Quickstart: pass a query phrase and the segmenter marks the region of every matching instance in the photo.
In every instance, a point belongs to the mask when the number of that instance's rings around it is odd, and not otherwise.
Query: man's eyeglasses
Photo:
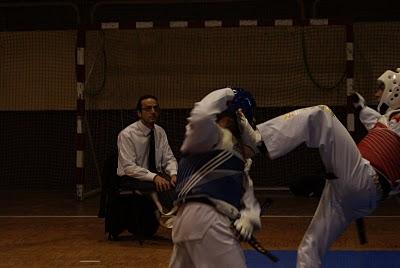
[[[154,112],[159,112],[160,110],[160,109],[159,105],[154,105],[156,106],[148,106],[142,107],[142,111],[149,112],[153,111],[154,109]]]

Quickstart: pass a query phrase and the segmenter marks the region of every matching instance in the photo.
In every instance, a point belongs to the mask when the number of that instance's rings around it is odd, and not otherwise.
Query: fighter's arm
[[[208,151],[218,144],[221,135],[220,130],[216,122],[216,116],[228,108],[227,103],[233,99],[234,93],[231,88],[224,88],[222,89],[216,90],[210,93],[199,102],[197,102],[191,112],[186,129],[185,138],[181,147],[181,151],[184,153],[196,153]]]
[[[373,128],[376,124],[381,116],[382,116],[380,113],[373,109],[367,106],[366,106],[360,110],[360,112],[359,116],[360,120],[367,130],[369,130]]]
[[[400,109],[393,111],[390,115],[389,128],[393,131],[399,136],[400,136]],[[390,195],[394,195],[397,199],[397,200],[400,204],[400,177],[398,180],[399,184],[398,185],[394,190],[393,188],[392,192],[388,194]]]
[[[359,118],[362,123],[365,127],[368,130],[372,129],[375,126],[379,119],[382,115],[377,111],[367,106],[366,107],[366,102],[362,95],[360,95],[357,91],[350,96],[354,108],[359,111]]]
[[[252,161],[251,159],[247,159],[246,162],[245,172],[244,185],[245,192],[242,198],[242,203],[243,207],[240,211],[240,217],[234,223],[235,228],[244,240],[249,240],[254,231],[260,229],[261,227],[260,213],[261,211],[260,205],[255,197],[254,192],[253,182],[248,174]]]
[[[244,144],[251,148],[255,154],[259,153],[259,152],[268,154],[267,153],[267,152],[260,133],[258,129],[253,129],[244,115],[239,109],[237,112],[238,121],[241,133],[242,140]]]
[[[254,193],[254,189],[253,182],[249,174],[250,167],[252,163],[252,159],[246,159],[245,174],[244,184],[245,192],[242,198],[243,208],[241,211],[241,215],[245,215],[251,219],[251,221],[256,229],[259,229],[261,226],[260,215],[261,209],[259,203],[255,197]]]
[[[395,111],[391,113],[390,118],[388,125],[390,129],[396,133],[396,134],[400,136],[400,109],[399,111]]]

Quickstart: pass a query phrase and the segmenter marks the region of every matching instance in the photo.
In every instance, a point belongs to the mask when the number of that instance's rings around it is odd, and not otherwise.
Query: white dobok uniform
[[[311,222],[298,248],[297,261],[297,268],[305,268],[320,267],[326,252],[332,244],[342,233],[353,220],[370,214],[376,207],[378,202],[381,198],[382,193],[376,181],[377,174],[370,162],[362,154],[347,130],[325,104],[293,111],[257,125],[262,140],[266,147],[271,159],[277,158],[286,154],[304,142],[309,148],[318,148],[322,160],[327,172],[334,174],[337,179],[327,180],[318,206]],[[387,153],[388,147],[393,146],[395,152],[400,152],[400,139],[398,136],[391,141],[391,145],[386,146],[386,152],[381,152],[381,154]],[[390,170],[400,172],[400,154],[392,156],[398,161],[390,164]],[[365,140],[370,146],[363,151],[380,151],[381,144],[372,144],[366,136]],[[365,124],[372,128],[374,119],[363,113]],[[396,135],[391,132],[390,135]]]
[[[209,170],[212,174],[205,175],[206,172],[195,175],[184,176],[179,172],[191,174],[191,164],[190,160],[180,171],[181,161],[178,169],[177,192],[181,204],[175,220],[172,232],[172,238],[174,246],[169,266],[174,268],[181,267],[208,267],[246,267],[245,258],[240,243],[231,227],[232,223],[228,217],[217,211],[214,207],[202,202],[184,202],[190,198],[191,193],[197,191],[196,187],[201,189],[204,180],[209,180],[212,190],[222,188],[213,187],[213,179],[216,186],[224,176],[240,174],[240,179],[243,183],[243,191],[240,196],[226,196],[240,201],[241,205],[239,209],[242,216],[249,217],[256,229],[260,227],[260,207],[254,195],[252,181],[248,174],[251,163],[250,158],[245,162],[236,148],[237,142],[229,130],[221,128],[216,122],[216,115],[227,109],[227,102],[233,99],[234,93],[229,87],[212,92],[195,105],[188,120],[186,128],[186,135],[181,148],[182,156],[200,156],[200,161],[202,155],[210,153],[219,152],[243,163],[244,169],[238,171],[227,169]],[[203,171],[212,161],[211,160],[198,169]],[[188,178],[188,181],[183,181],[182,177]]]

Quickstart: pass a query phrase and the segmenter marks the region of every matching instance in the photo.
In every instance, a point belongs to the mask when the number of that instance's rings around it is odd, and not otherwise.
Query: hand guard
[[[248,241],[251,237],[253,233],[254,227],[249,217],[243,216],[241,216],[241,217],[235,220],[233,224],[236,230],[240,236],[240,238],[244,240],[244,241]]]
[[[236,112],[237,114],[238,122],[241,135],[243,142],[246,145],[252,149],[254,153],[258,153],[259,151],[257,147],[258,145],[261,141],[261,136],[258,130],[254,130],[249,123],[247,119],[240,109]]]
[[[354,93],[350,95],[350,96],[352,103],[353,106],[356,110],[364,108],[366,104],[365,100],[358,92],[354,92]]]

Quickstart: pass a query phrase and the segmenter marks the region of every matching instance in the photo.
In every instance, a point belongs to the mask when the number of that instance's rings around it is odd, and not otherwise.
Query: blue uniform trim
[[[222,200],[229,203],[238,208],[240,207],[240,201],[244,192],[243,183],[243,176],[244,164],[243,160],[233,154],[232,152],[224,150],[216,150],[210,152],[198,154],[194,154],[183,156],[179,163],[178,170],[176,190],[178,194],[178,202],[183,202],[191,197],[210,197]]]

